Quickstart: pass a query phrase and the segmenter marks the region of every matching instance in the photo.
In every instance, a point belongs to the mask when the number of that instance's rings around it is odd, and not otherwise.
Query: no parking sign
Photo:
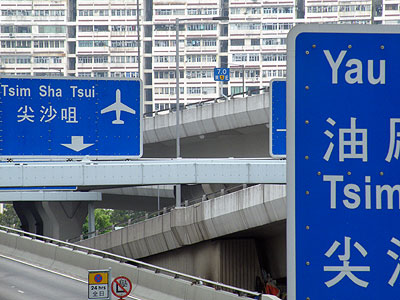
[[[119,276],[113,280],[111,287],[112,288],[112,292],[117,298],[122,299],[128,296],[130,293],[132,289],[132,284],[131,282],[128,278],[123,276]]]
[[[88,299],[91,300],[99,300],[97,299],[107,300],[111,299],[110,290],[110,270],[96,270],[92,271],[88,271]]]

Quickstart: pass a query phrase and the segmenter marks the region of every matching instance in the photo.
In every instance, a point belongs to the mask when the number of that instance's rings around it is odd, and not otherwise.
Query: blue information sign
[[[385,26],[371,26],[310,25],[296,27],[289,33],[288,42],[288,188],[288,266],[289,300],[319,299],[328,300],[353,300],[398,299],[400,294],[400,156],[400,84],[399,27]]]
[[[230,69],[228,68],[214,68],[214,80],[217,81],[229,81],[230,79]]]
[[[286,157],[286,80],[282,78],[279,78],[271,80],[270,85],[270,125],[269,130],[270,138],[269,143],[270,155],[275,158],[282,158]]]
[[[0,82],[1,111],[0,116],[0,157],[5,158],[76,158],[88,155],[94,158],[127,158],[140,157],[142,153],[141,102],[140,81],[136,80],[81,79],[65,78],[27,78],[1,77]]]

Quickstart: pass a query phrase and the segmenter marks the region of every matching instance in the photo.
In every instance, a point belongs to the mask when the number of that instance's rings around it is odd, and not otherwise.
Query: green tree
[[[98,230],[100,234],[110,231],[109,227],[113,226],[110,220],[111,211],[113,210],[99,209],[95,209],[95,224],[96,230]],[[86,220],[82,228],[82,234],[87,236],[88,232],[88,218],[86,218]]]
[[[16,213],[14,209],[12,204],[5,204],[3,213],[1,214],[0,215],[0,225],[17,228],[20,228],[21,224],[17,214]]]
[[[110,219],[111,223],[115,225],[124,223],[128,221],[129,219],[133,219],[138,218],[144,215],[146,213],[145,212],[130,210],[112,210],[110,215]]]

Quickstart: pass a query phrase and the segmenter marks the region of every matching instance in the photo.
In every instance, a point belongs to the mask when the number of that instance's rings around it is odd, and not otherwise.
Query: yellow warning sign
[[[108,272],[93,272],[89,273],[88,283],[91,284],[108,284],[109,280],[108,276]]]

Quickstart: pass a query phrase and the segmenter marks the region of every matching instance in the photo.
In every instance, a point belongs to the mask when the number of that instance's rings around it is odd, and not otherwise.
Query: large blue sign
[[[214,68],[214,80],[217,81],[221,81],[226,82],[230,80],[230,69],[228,68]]]
[[[400,102],[400,58],[399,54],[400,28],[392,26],[367,26],[309,25],[296,27],[290,33],[288,39],[288,170],[288,232],[289,300],[319,299],[328,300],[353,300],[398,299],[400,294]]]
[[[134,80],[116,80],[57,78],[15,78],[0,78],[1,113],[0,118],[0,157],[5,158],[61,158],[80,157],[88,155],[94,158],[123,158],[140,157],[142,153],[141,102],[140,81]]]
[[[270,155],[275,158],[282,158],[286,157],[286,80],[282,78],[271,80],[270,85],[270,129],[269,131],[270,137],[269,141]]]

